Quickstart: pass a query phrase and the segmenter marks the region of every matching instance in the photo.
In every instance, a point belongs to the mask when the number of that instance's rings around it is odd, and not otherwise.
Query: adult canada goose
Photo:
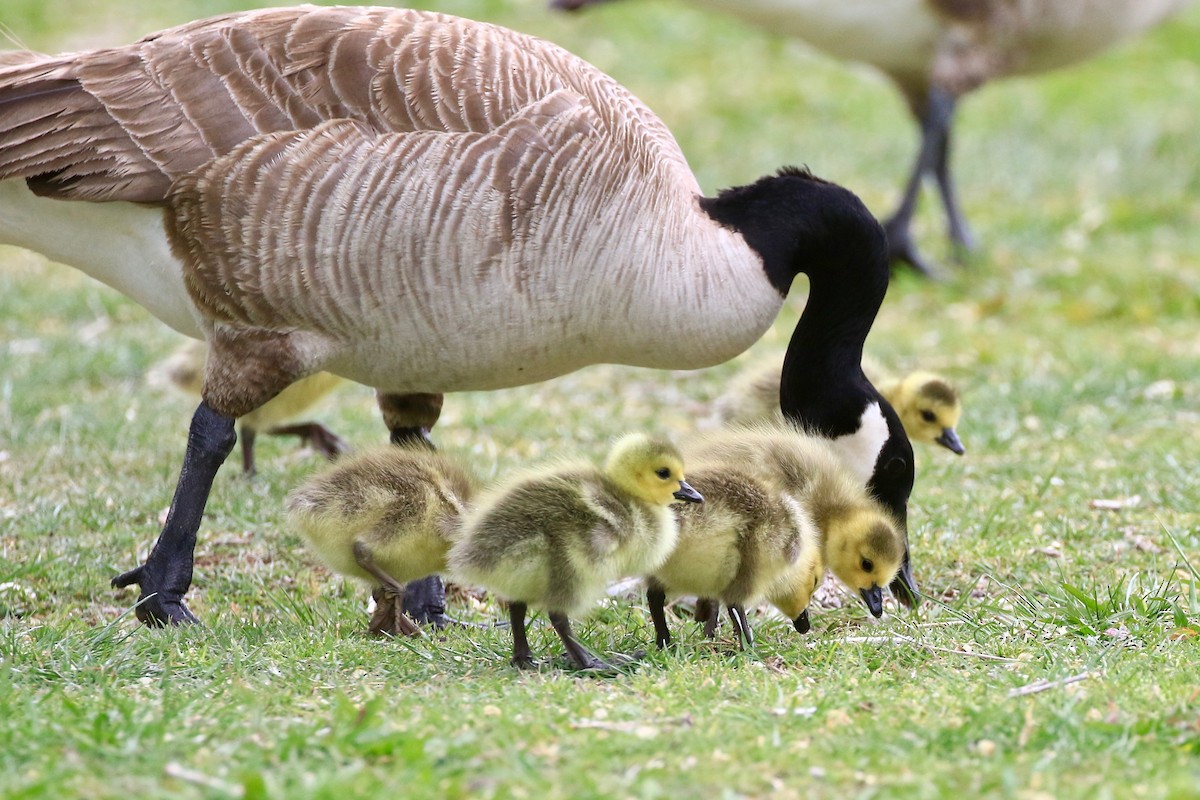
[[[441,454],[430,451],[390,446],[355,455],[312,477],[288,496],[285,505],[289,524],[298,531],[321,560],[335,572],[366,581],[372,588],[377,608],[368,628],[374,633],[419,635],[421,629],[404,614],[404,582],[444,572],[450,544],[457,536],[475,481],[460,464]]]
[[[949,162],[952,117],[960,97],[997,77],[1036,74],[1083,60],[1157,24],[1184,7],[1189,0],[691,0],[694,5],[726,12],[774,33],[795,37],[834,57],[869,64],[886,74],[902,93],[921,130],[917,156],[898,207],[886,223],[891,259],[906,263],[926,275],[934,272],[919,252],[911,234],[911,224],[923,179],[934,178],[946,214],[949,238],[957,248],[971,249],[975,242],[958,204]],[[574,9],[606,0],[551,0],[555,8]]]
[[[319,423],[311,421],[295,422],[321,399],[344,382],[341,378],[326,372],[319,372],[296,381],[260,407],[239,418],[237,422],[238,437],[241,443],[243,471],[250,475],[256,474],[255,443],[259,431],[270,435],[295,436],[331,460],[350,451],[348,443]],[[152,374],[159,375],[173,386],[185,392],[199,396],[203,386],[204,367],[208,352],[207,344],[201,340],[188,340],[152,370]]]
[[[797,560],[804,549],[818,548],[816,527],[807,511],[797,502],[765,480],[740,470],[735,463],[710,463],[689,469],[689,483],[704,496],[704,503],[678,507],[679,535],[674,550],[647,580],[647,599],[659,648],[667,646],[671,640],[664,609],[667,595],[689,594],[726,604],[743,648],[754,641],[744,609],[766,595],[771,588]],[[705,628],[708,635],[715,633],[715,622]]]
[[[235,13],[182,25],[124,47],[29,59],[0,69],[0,240],[38,250],[123,292],[180,332],[209,341],[211,352],[171,510],[146,563],[114,579],[115,586],[140,585],[139,618],[150,624],[195,621],[183,598],[190,584],[196,534],[215,473],[236,442],[235,423],[297,380],[323,370],[374,387],[392,440],[425,439],[439,416],[443,392],[492,389],[536,382],[600,361],[685,370],[724,362],[757,340],[774,319],[796,274],[809,276],[810,296],[784,375],[783,410],[818,429],[849,433],[865,414],[894,423],[871,443],[902,507],[912,480],[911,450],[895,415],[857,369],[860,351],[888,286],[886,236],[853,193],[794,168],[705,198],[670,132],[652,112],[612,79],[554,44],[491,25],[427,12],[393,8],[301,7]]]
[[[684,455],[689,463],[737,464],[743,470],[754,474],[794,500],[814,521],[824,564],[863,599],[873,616],[880,617],[883,610],[881,586],[893,584],[904,558],[903,529],[886,506],[869,496],[860,479],[838,451],[836,443],[799,431],[786,422],[720,429],[685,442]],[[768,599],[774,600],[778,592],[772,592]]]
[[[962,414],[962,403],[958,392],[945,377],[923,370],[917,370],[899,378],[876,379],[879,392],[890,403],[897,414],[910,441],[937,444],[959,455],[965,454],[965,450],[956,430]],[[722,423],[735,426],[782,419],[779,403],[781,363],[773,361],[749,369],[736,376],[728,390],[714,402],[715,415]]]
[[[676,499],[699,503],[703,499],[684,479],[683,462],[677,449],[667,441],[633,433],[615,442],[601,470],[585,462],[560,463],[523,472],[479,497],[476,508],[465,516],[459,539],[450,547],[450,570],[458,581],[477,584],[509,601],[513,641],[513,663],[521,669],[535,665],[526,636],[526,614],[529,607],[545,609],[570,658],[581,669],[608,669],[612,666],[585,648],[574,636],[568,619],[589,609],[604,593],[608,583],[626,575],[645,575],[661,565],[677,542],[677,522],[668,506]]]

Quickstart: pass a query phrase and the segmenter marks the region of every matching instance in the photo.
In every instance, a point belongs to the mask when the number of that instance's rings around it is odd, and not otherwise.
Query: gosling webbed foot
[[[369,634],[379,636],[399,636],[418,637],[423,635],[421,628],[412,621],[404,612],[403,607],[404,599],[403,595],[386,586],[378,586],[373,592],[376,606],[368,627]]]
[[[352,451],[349,443],[321,424],[314,422],[307,422],[271,428],[267,432],[272,435],[283,436],[298,436],[302,442],[332,461]]]

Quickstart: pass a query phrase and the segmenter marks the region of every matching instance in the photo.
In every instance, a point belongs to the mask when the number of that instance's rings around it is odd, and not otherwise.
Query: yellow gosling
[[[449,557],[450,573],[461,582],[478,584],[509,601],[513,636],[513,664],[526,670],[535,666],[526,635],[525,621],[528,608],[545,609],[573,664],[583,670],[606,670],[615,668],[579,644],[571,629],[569,618],[585,612],[604,594],[607,583],[622,576],[648,574],[660,566],[676,544],[678,526],[669,505],[675,498],[697,502],[703,498],[684,480],[683,461],[677,448],[665,440],[634,433],[616,441],[602,469],[576,460],[525,470],[478,498],[476,507],[464,519],[461,538],[453,544]]]
[[[368,629],[373,633],[420,635],[420,628],[403,613],[404,584],[411,580],[445,572],[447,555],[472,493],[474,481],[462,466],[442,454],[388,445],[350,457],[310,479],[288,496],[285,505],[289,524],[296,528],[314,553],[333,571],[368,582],[377,604]]]

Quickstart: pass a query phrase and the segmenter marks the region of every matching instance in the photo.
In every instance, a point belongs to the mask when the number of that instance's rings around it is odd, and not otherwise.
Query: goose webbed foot
[[[169,589],[164,586],[165,582],[147,576],[158,571],[148,563],[114,577],[110,584],[115,588],[123,588],[136,584],[140,587],[139,599],[134,611],[138,620],[151,627],[161,627],[172,625],[198,624],[199,620],[188,608],[183,599],[187,586],[182,591]],[[186,569],[190,577],[191,567],[190,560]]]
[[[446,615],[446,598],[444,584],[439,576],[432,575],[425,578],[417,579],[408,583],[404,588],[404,612],[414,621],[420,624],[433,626],[442,629],[456,622]]]
[[[197,533],[216,473],[236,443],[235,419],[217,412],[202,401],[193,414],[183,464],[165,524],[145,563],[113,578],[111,583],[116,589],[138,584],[140,591],[135,613],[140,621],[151,627],[199,623],[198,619],[183,602],[193,576],[193,562]]]

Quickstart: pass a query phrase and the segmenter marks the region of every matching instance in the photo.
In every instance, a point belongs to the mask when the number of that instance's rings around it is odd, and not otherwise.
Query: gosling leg
[[[381,597],[376,594],[377,610],[371,621],[370,632],[376,634],[382,633],[399,634],[410,636],[422,636],[421,629],[402,611],[406,588],[376,564],[369,549],[361,542],[354,542],[353,551],[357,564],[379,581],[383,603],[380,603]],[[387,612],[380,613],[380,605],[388,605],[392,606],[391,620],[393,624],[389,630],[375,625],[384,623],[389,618]]]
[[[600,658],[586,648],[575,638],[569,621],[566,615],[560,612],[550,612],[549,617],[552,625],[562,641],[569,656],[578,668],[582,670],[603,671],[615,671],[616,667]]]
[[[513,636],[513,649],[512,664],[520,670],[531,670],[536,668],[536,663],[533,658],[527,637],[526,623],[527,603],[515,601],[509,607],[510,626]]]
[[[739,638],[739,644],[742,651],[748,646],[753,646],[753,635],[744,608],[741,604],[731,604],[729,607],[729,614]]]
[[[670,645],[672,640],[665,616],[665,588],[655,580],[649,579],[647,586],[647,601],[655,632],[656,643],[659,649],[663,649]]]
[[[720,602],[713,599],[704,598],[706,599],[698,599],[696,608],[697,620],[705,622],[703,632],[705,637],[709,639],[715,638],[719,622]],[[700,616],[703,609],[704,616]]]

